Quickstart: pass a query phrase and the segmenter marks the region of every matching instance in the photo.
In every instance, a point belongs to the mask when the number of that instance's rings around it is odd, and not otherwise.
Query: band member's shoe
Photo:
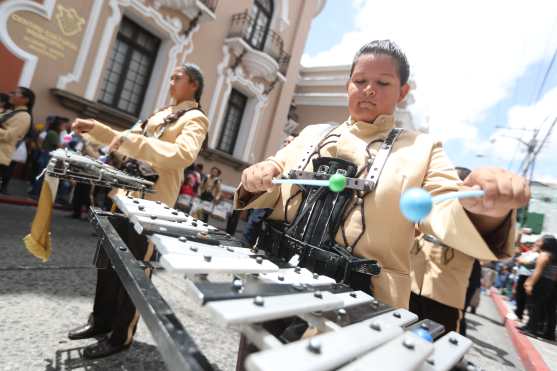
[[[129,348],[131,344],[125,345],[115,345],[111,344],[108,338],[103,340],[102,340],[95,344],[90,345],[84,348],[83,357],[87,359],[94,359],[106,357],[111,355],[125,350]]]
[[[106,334],[111,331],[109,327],[102,326],[95,321],[93,314],[91,314],[86,324],[71,330],[68,334],[69,339],[73,340],[77,340],[89,338],[101,335]]]

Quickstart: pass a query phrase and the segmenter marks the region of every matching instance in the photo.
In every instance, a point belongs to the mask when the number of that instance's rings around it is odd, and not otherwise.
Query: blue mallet
[[[433,338],[430,332],[426,330],[421,328],[418,328],[412,331],[423,339],[429,342],[433,342],[434,339]]]
[[[429,215],[433,207],[433,204],[451,199],[457,199],[479,197],[483,197],[486,193],[482,190],[476,190],[453,192],[433,197],[426,191],[420,188],[412,188],[403,193],[400,202],[400,208],[403,215],[409,220],[415,223],[419,222]]]

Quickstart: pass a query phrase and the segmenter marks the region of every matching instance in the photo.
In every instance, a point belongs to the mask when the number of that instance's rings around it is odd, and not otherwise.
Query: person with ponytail
[[[145,195],[146,199],[163,202],[172,208],[177,200],[184,175],[184,169],[195,161],[205,141],[209,124],[207,117],[200,108],[200,101],[204,85],[202,71],[195,64],[183,64],[175,69],[170,78],[170,94],[173,99],[173,104],[156,112],[147,119],[139,122],[130,129],[123,132],[119,132],[104,124],[92,119],[76,119],[72,125],[72,129],[79,134],[87,134],[89,139],[103,145],[108,145],[111,151],[136,160],[146,162],[158,174],[153,193]],[[109,267],[97,271],[97,283],[93,310],[86,324],[69,332],[69,338],[73,340],[89,338],[110,333],[108,337],[84,349],[84,357],[90,359],[104,357],[125,350],[131,345],[139,318],[139,314],[114,270]],[[115,227],[124,241],[137,259],[148,261],[153,257],[153,245],[147,243],[145,236],[138,235],[129,223]],[[150,277],[151,273],[150,269],[146,269],[146,274]]]
[[[10,93],[9,103],[15,108],[12,111],[0,116],[0,193],[7,193],[7,188],[13,167],[11,166],[13,154],[20,143],[28,134],[32,129],[32,111],[35,100],[35,95],[32,90],[24,87],[18,87],[14,92]]]

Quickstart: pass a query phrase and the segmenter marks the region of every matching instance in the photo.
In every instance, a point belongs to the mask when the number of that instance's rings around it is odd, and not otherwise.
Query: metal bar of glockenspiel
[[[192,338],[185,329],[169,306],[152,283],[145,275],[144,270],[145,265],[133,256],[116,231],[112,223],[128,222],[122,218],[110,217],[93,209],[91,215],[93,222],[97,225],[104,237],[101,245],[130,297],[141,314],[154,339],[157,343],[159,351],[168,369],[172,371],[184,370],[199,371],[211,371],[215,369],[199,349]]]

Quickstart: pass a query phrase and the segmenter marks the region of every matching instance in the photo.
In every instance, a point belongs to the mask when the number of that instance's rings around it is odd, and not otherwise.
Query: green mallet
[[[272,182],[274,184],[292,184],[297,185],[320,186],[322,187],[327,186],[332,192],[340,192],[344,190],[347,184],[347,180],[345,176],[341,174],[337,173],[331,176],[328,180],[306,179],[273,179]]]

